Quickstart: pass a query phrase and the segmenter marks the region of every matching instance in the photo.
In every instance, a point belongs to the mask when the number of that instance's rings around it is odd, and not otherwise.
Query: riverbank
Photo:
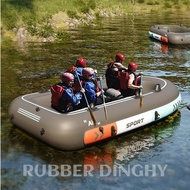
[[[177,12],[187,12],[190,6],[190,2],[186,0],[182,0],[180,3],[176,0],[171,0],[166,2],[163,0],[159,1],[153,0],[133,0],[121,3],[121,1],[115,0],[110,2],[105,0],[100,1],[98,0],[87,1],[83,2],[83,0],[78,1],[72,0],[63,2],[59,0],[56,0],[53,4],[51,1],[47,0],[44,5],[43,2],[35,1],[32,5],[25,0],[19,3],[19,1],[11,4],[10,1],[2,2],[2,18],[1,29],[3,37],[8,38],[21,44],[28,41],[33,42],[62,42],[70,40],[70,34],[66,32],[66,29],[75,28],[81,25],[95,25],[95,21],[100,20],[103,18],[108,17],[123,16],[133,14],[139,14],[155,12]]]

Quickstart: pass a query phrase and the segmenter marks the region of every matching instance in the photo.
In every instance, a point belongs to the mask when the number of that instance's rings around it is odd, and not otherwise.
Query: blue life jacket
[[[89,102],[89,103],[96,102],[98,98],[97,97],[96,95],[97,91],[97,86],[93,80],[85,80],[87,81],[83,81],[82,84],[83,88],[85,89],[85,93],[87,98]]]
[[[74,92],[73,88],[70,88],[65,86],[61,83],[59,83],[57,84],[52,86],[51,89],[52,96],[51,99],[52,107],[59,111],[63,112],[67,112],[71,106],[74,106],[79,104],[81,99],[82,99],[82,94],[80,92],[74,93]]]
[[[77,67],[77,71],[76,71],[80,79],[82,78],[82,72],[83,68],[81,67]],[[75,78],[76,80],[77,78],[76,73],[74,72],[73,74]]]

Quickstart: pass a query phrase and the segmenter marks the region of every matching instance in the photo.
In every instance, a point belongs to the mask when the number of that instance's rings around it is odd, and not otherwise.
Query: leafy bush
[[[174,9],[180,9],[180,6],[178,5],[173,6],[176,8]]]
[[[98,21],[99,19],[100,21],[101,17],[99,12],[95,12],[95,16]]]
[[[27,29],[29,33],[33,36],[37,35],[37,31],[36,22],[32,19],[31,19],[26,22],[27,26]]]
[[[139,0],[136,2],[140,3],[144,3],[146,1],[144,0]]]
[[[71,10],[67,11],[67,15],[71,18],[78,18],[76,11],[69,11]]]
[[[80,10],[81,12],[85,14],[89,12],[90,10],[90,9],[87,5],[80,8]]]
[[[70,34],[65,31],[60,31],[62,32],[57,32],[56,36],[55,37],[55,41],[58,42],[67,42],[71,40],[71,38]]]
[[[159,2],[158,1],[150,0],[148,2],[147,0],[147,5],[159,5]]]
[[[47,24],[46,24],[44,25],[43,25],[38,29],[38,33],[37,33],[40,37],[44,37],[45,38],[49,37],[53,34],[53,30],[51,26]]]
[[[95,0],[89,0],[89,2],[87,4],[90,9],[94,10],[96,8],[96,4]]]
[[[165,2],[164,7],[165,8],[172,8],[172,5],[167,2]]]
[[[187,0],[182,3],[187,6],[189,3],[189,1]]]
[[[157,0],[155,3],[155,5],[159,5],[160,4]]]
[[[90,12],[90,9],[94,10],[96,8],[96,4],[95,0],[90,0],[86,1],[82,0],[77,0],[76,3],[76,5],[78,5],[80,12],[85,13],[85,14]]]
[[[149,1],[148,0],[147,5],[154,5],[154,2],[153,1]]]
[[[173,4],[179,4],[179,0],[172,0]]]
[[[17,22],[19,19],[16,9],[15,11],[14,8],[10,7],[12,6],[6,5],[4,4],[2,7],[2,21],[5,26],[6,24],[6,28],[9,30],[11,30],[16,27]]]

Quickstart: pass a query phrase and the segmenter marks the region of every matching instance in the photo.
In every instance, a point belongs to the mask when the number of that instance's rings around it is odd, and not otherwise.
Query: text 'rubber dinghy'
[[[119,98],[121,93],[113,89],[105,90],[105,95],[111,96],[114,100],[98,106],[92,112],[96,121],[96,125],[94,126],[93,120],[87,107],[82,109],[66,113],[59,113],[51,107],[51,91],[33,93],[20,96],[13,100],[9,108],[9,115],[11,123],[24,131],[46,143],[58,149],[65,150],[78,150],[106,139],[112,138],[116,136],[141,127],[157,121],[166,117],[174,112],[178,109],[181,102],[181,97],[178,90],[174,84],[167,80],[155,77],[143,76],[142,85],[143,83],[142,99],[138,96],[134,96],[123,98]],[[142,106],[140,109],[140,101],[143,101]],[[107,119],[105,116],[105,105],[106,109]],[[103,86],[105,87],[105,82],[103,82]]]

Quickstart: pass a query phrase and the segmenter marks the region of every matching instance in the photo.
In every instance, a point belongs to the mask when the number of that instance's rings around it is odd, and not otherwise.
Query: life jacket
[[[101,91],[101,87],[100,89],[98,82],[97,83],[97,79],[93,78],[93,79],[89,81],[83,80],[80,81],[82,86],[84,87],[85,82],[93,82],[95,86],[95,92],[100,92]],[[79,83],[78,84],[79,86]]]
[[[120,82],[120,89],[128,89],[128,86],[129,74],[130,73],[126,72],[119,71],[118,74],[118,78]]]
[[[114,61],[110,62],[107,66],[107,68],[105,73],[106,79],[106,84],[108,88],[113,88],[117,90],[120,88],[120,82],[118,78],[118,71],[113,70],[112,68],[115,62]]]
[[[115,62],[113,61],[112,61],[106,66],[111,69],[113,66]]]
[[[105,74],[107,78],[113,79],[111,78],[117,78],[117,75],[118,71],[116,71],[112,70],[113,66],[115,62],[113,61],[111,61],[107,66],[106,74]]]
[[[82,69],[84,68],[80,67],[71,66],[69,69],[68,68],[66,72],[69,72],[73,74],[75,78],[74,83],[74,88],[78,93],[81,89],[81,88],[77,78],[76,71],[80,80],[81,80],[82,76]]]
[[[75,68],[77,67],[74,66],[72,66],[66,70],[66,72],[73,73],[75,72]]]
[[[74,88],[76,92],[80,92],[81,88],[80,84],[79,83],[78,79],[75,79],[74,82]],[[82,81],[80,81],[80,82],[82,86]]]
[[[97,80],[96,79],[88,80],[84,79],[82,82],[82,85],[85,90],[86,90],[85,93],[89,104],[94,103],[96,104],[98,99],[100,99],[94,96],[95,94],[96,93],[102,90],[98,87],[97,82]],[[85,99],[83,98],[81,102],[84,105],[86,105],[86,101],[84,101]],[[88,92],[87,90],[88,87]]]
[[[51,104],[56,107],[60,106],[59,105],[60,100],[65,89],[64,88],[64,87],[57,84],[56,84],[52,86],[51,89],[51,95],[52,93],[51,100]]]
[[[75,79],[77,79],[76,73],[76,71],[80,79],[82,78],[82,72],[83,68],[81,67],[71,66],[70,68],[65,71],[71,73],[74,75]]]
[[[132,73],[120,71],[118,73],[118,78],[120,82],[120,89],[127,90],[125,89],[129,89],[128,88],[129,75],[132,74]],[[134,72],[133,75],[134,73],[135,79],[133,83],[135,85],[137,85],[137,78]]]
[[[65,87],[60,84],[56,84],[51,87],[51,92],[52,96],[51,97],[51,101],[52,107],[58,111],[62,112],[66,111],[69,106],[71,106],[71,103],[67,100],[63,99],[63,92],[64,92],[66,87],[64,88]]]

